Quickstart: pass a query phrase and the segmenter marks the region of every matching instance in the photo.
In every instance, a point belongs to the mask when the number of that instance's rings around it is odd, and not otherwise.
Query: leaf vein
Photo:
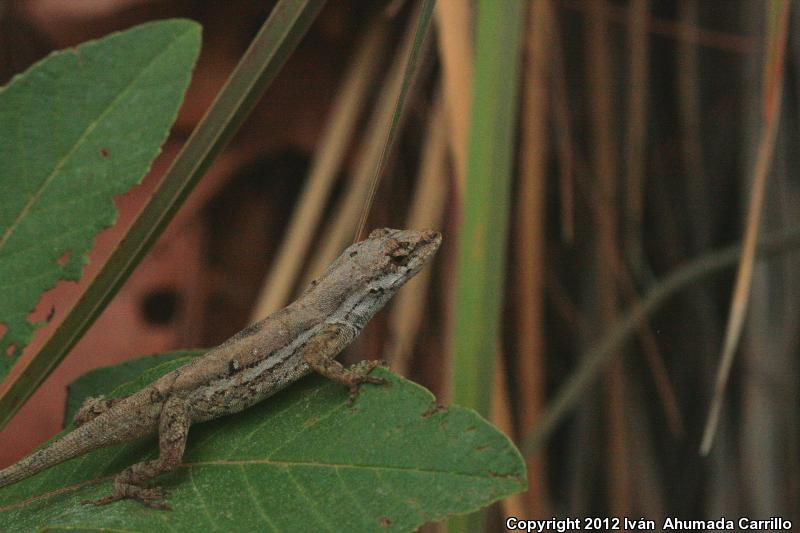
[[[332,416],[339,413],[344,409],[345,403],[343,400],[339,405],[334,406],[324,415],[318,418],[303,428],[280,446],[271,452],[267,457],[268,460],[285,449],[288,448],[304,435],[311,429]],[[323,389],[321,387],[316,390]],[[267,424],[266,420],[263,424]]]
[[[342,492],[348,496],[354,503],[356,508],[358,508],[360,512],[365,519],[365,524],[369,524],[371,516],[368,512],[366,508],[362,505],[360,499],[356,497],[356,494],[351,490],[349,486],[341,476],[340,468],[336,467],[334,470],[340,483],[342,487]]]
[[[302,466],[306,467],[351,469],[400,472],[427,474],[440,474],[479,479],[491,478],[498,479],[518,479],[519,475],[512,473],[503,474],[499,473],[488,473],[482,474],[433,469],[428,469],[391,465],[378,465],[312,462],[300,461],[282,461],[266,459],[238,460],[217,460],[188,463],[184,463],[179,467],[218,466],[234,466],[251,464],[256,465],[270,465],[284,467]]]
[[[386,482],[382,475],[381,471],[376,471],[375,475],[381,486],[385,487],[388,493],[394,496],[398,505],[405,505],[413,509],[417,516],[416,521],[422,522],[427,521],[427,517],[426,517],[418,503],[415,503],[411,500],[404,499],[396,492],[391,484]]]
[[[213,518],[209,512],[208,505],[198,488],[194,476],[193,468],[189,468],[189,478],[191,486],[197,497],[199,501],[202,505],[203,510],[205,514],[208,519],[209,526],[214,529],[214,522]]]
[[[279,531],[278,529],[264,512],[259,501],[254,493],[253,488],[246,470],[242,464],[240,468],[242,476],[244,480],[244,485],[250,498],[253,502],[253,506],[266,524],[274,531]]]
[[[298,494],[308,501],[310,509],[319,521],[320,524],[330,531],[334,531],[330,527],[330,525],[320,513],[314,500],[305,490],[292,473],[291,468],[287,468],[286,470],[289,480],[294,484],[298,491]]]
[[[266,427],[270,425],[275,425],[275,421],[267,418],[254,425],[254,429],[244,436],[240,442],[233,451],[234,453],[240,451],[243,445],[247,443],[253,436]],[[317,388],[306,398],[300,396],[294,401],[284,406],[280,411],[276,411],[274,415],[276,418],[284,414],[290,409],[294,407],[298,404],[304,401],[310,401],[319,394],[319,388]],[[272,451],[268,456],[269,457],[280,449],[282,445]]]

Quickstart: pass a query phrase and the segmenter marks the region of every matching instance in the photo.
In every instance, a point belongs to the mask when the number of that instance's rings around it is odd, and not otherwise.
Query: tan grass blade
[[[333,218],[327,225],[302,284],[307,285],[316,276],[320,274],[351,240],[366,200],[369,195],[371,185],[383,153],[388,130],[391,126],[397,102],[403,85],[406,61],[414,43],[415,31],[415,24],[411,23],[408,27],[402,43],[395,53],[390,69],[385,79],[362,140],[354,167],[342,197],[336,206]]]
[[[524,434],[532,430],[541,412],[544,401],[545,377],[543,314],[545,233],[544,222],[549,135],[547,130],[550,105],[550,85],[548,81],[551,41],[548,29],[552,24],[549,0],[541,0],[530,4],[526,37],[526,60],[522,101],[521,160],[516,211],[516,245],[515,250],[517,295],[516,317],[518,396],[518,412],[520,431]],[[528,516],[549,516],[546,468],[543,454],[527,458],[528,489],[524,496]]]
[[[647,18],[648,0],[632,0],[629,9],[628,40],[629,62],[629,76],[626,121],[626,144],[623,151],[625,155],[625,256],[633,263],[636,274],[643,268],[643,246],[642,237],[643,215],[643,181],[645,165],[645,149],[647,126],[648,84],[649,70],[649,36],[647,32]]]
[[[458,194],[463,191],[466,178],[466,171],[473,63],[472,10],[471,3],[463,0],[439,0],[436,7],[435,14],[437,25],[437,42],[442,65],[442,77],[444,97],[449,131],[450,146],[453,156]]]
[[[331,190],[338,174],[367,99],[367,93],[372,85],[385,51],[388,25],[380,18],[372,24],[370,30],[358,46],[358,50],[344,77],[333,103],[329,119],[321,136],[319,147],[315,152],[310,171],[297,205],[288,224],[286,235],[263,286],[250,321],[259,320],[285,305],[289,299],[316,230],[321,219]]]
[[[417,60],[428,43],[428,36],[435,0],[420,0],[412,18],[411,26],[414,30],[413,39],[404,63],[404,71],[400,89],[395,104],[391,122],[385,134],[381,154],[376,167],[354,234],[354,243],[362,238],[373,201],[379,187],[385,167],[392,149],[397,129],[405,110],[404,104],[411,86],[421,74],[422,69],[417,69]]]
[[[469,136],[474,68],[474,36],[473,27],[475,3],[461,0],[439,0],[435,9],[437,46],[442,70],[442,87],[448,130],[449,145],[455,177],[453,181],[451,208],[448,223],[443,228],[452,242],[457,242],[461,224],[464,192],[466,184]],[[442,278],[441,291],[444,304],[443,367],[442,390],[449,401],[452,390],[452,366],[453,362],[456,294],[455,279],[457,257],[453,254],[441,260],[445,274]]]
[[[559,188],[561,235],[563,241],[570,244],[573,240],[575,232],[574,181],[575,146],[573,140],[570,121],[570,113],[566,83],[566,77],[560,32],[556,20],[552,5],[548,0],[543,8],[554,22],[549,29],[550,38],[552,74],[551,79],[551,92],[553,104],[553,120],[557,146],[559,173]]]
[[[696,26],[683,24],[670,19],[653,16],[647,16],[647,23],[648,31],[652,34],[679,41],[687,41],[703,47],[726,51],[741,54],[752,53],[756,44],[755,40],[750,36],[722,31],[711,30]],[[581,0],[562,0],[557,3],[558,6],[587,13],[592,4],[599,2],[607,5],[609,22],[625,23],[628,18],[628,10],[624,7],[612,4],[606,0],[595,0],[588,2]]]
[[[746,227],[742,254],[737,274],[723,345],[721,359],[716,377],[711,405],[700,449],[701,455],[707,455],[710,451],[719,421],[725,391],[736,350],[740,339],[749,299],[761,211],[764,201],[764,192],[773,154],[778,124],[783,82],[784,56],[788,31],[789,5],[787,1],[775,0],[770,5],[770,9],[780,12],[777,16],[778,25],[769,36],[768,50],[769,56],[765,62],[763,90],[764,94],[764,124],[758,148],[753,176],[753,186],[746,221]]]
[[[504,433],[510,436],[515,434],[513,420],[511,411],[512,401],[509,393],[507,379],[509,375],[503,355],[501,347],[498,342],[495,358],[493,388],[494,395],[491,408],[491,421]],[[500,502],[503,516],[547,516],[530,513],[531,507],[525,503],[525,493],[517,493],[505,499]],[[530,470],[529,472],[529,484],[530,482]]]
[[[440,228],[444,214],[448,191],[447,164],[448,131],[445,119],[445,110],[442,97],[438,97],[433,105],[426,135],[420,168],[405,227],[415,229]],[[403,289],[395,298],[388,321],[388,344],[385,356],[394,370],[402,375],[408,374],[411,353],[422,318],[433,270],[427,267],[407,284],[408,288]]]
[[[616,178],[619,167],[616,156],[618,147],[614,134],[614,91],[612,71],[612,59],[608,37],[609,33],[608,6],[607,2],[591,2],[587,7],[587,46],[588,78],[590,86],[592,166],[598,186],[594,192],[600,195],[600,202],[609,202],[608,216],[596,216],[596,258],[597,272],[595,290],[599,307],[597,317],[602,325],[606,326],[614,323],[617,317],[618,305],[614,281],[618,275],[610,258],[619,253],[619,243],[617,239],[617,223],[618,215],[615,211],[619,194]],[[608,510],[615,516],[625,516],[632,513],[631,476],[627,459],[627,429],[624,423],[625,396],[624,367],[621,358],[616,358],[604,384],[605,393],[608,403],[609,426],[607,430],[609,451],[607,478],[610,505]]]
[[[641,347],[656,386],[656,391],[661,404],[671,432],[678,438],[682,437],[685,433],[685,424],[679,408],[677,398],[666,371],[666,366],[655,341],[655,337],[649,325],[644,322],[639,333]],[[589,180],[587,164],[581,158],[575,157],[575,163],[579,170],[576,176],[580,191],[587,191],[589,205],[593,212],[592,216],[599,220],[611,219],[615,216],[611,205]],[[613,254],[605,259],[611,263],[611,267],[616,275],[616,282],[622,294],[630,304],[635,304],[638,298],[636,287],[621,255],[618,249]],[[588,317],[578,321],[584,325],[583,329],[590,330]],[[548,279],[548,285],[554,287],[554,280]]]

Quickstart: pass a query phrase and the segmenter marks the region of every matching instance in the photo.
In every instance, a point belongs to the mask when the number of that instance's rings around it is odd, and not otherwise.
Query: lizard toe
[[[124,496],[117,494],[114,494],[94,500],[82,500],[80,503],[83,505],[91,505],[100,506],[109,504],[124,498]]]
[[[165,500],[168,495],[168,491],[160,487],[155,487],[151,488],[143,488],[129,496],[148,508],[159,510],[171,510],[171,507],[167,504]]]

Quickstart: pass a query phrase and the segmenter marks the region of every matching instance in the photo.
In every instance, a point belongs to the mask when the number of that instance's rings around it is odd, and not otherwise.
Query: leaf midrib
[[[338,471],[344,469],[348,469],[372,471],[405,472],[424,474],[437,474],[474,479],[485,479],[489,478],[498,479],[519,480],[515,474],[490,474],[484,475],[436,469],[424,469],[412,467],[356,464],[295,461],[281,461],[269,459],[251,459],[249,460],[218,460],[181,463],[174,472],[181,469],[188,469],[206,466],[237,466],[241,468],[247,465],[268,465],[282,467],[293,467],[302,466],[334,469]],[[89,480],[30,497],[20,501],[9,504],[0,508],[1,513],[53,496],[75,491],[89,486],[112,480],[116,474]]]

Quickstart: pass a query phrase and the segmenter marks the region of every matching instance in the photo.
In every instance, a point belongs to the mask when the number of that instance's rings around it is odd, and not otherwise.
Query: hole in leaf
[[[7,325],[4,323],[0,322],[0,339],[2,339],[5,335],[8,329]]]
[[[62,253],[62,255],[58,258],[57,262],[59,266],[63,267],[68,263],[71,256],[71,251],[67,250]]]
[[[12,343],[11,342],[6,349],[6,355],[9,357],[13,356],[16,350],[16,345]]]
[[[100,150],[100,154],[103,158],[107,158],[109,154],[108,150],[105,148],[101,148]]]
[[[152,291],[146,294],[142,302],[141,308],[144,320],[150,324],[160,326],[165,326],[169,324],[176,318],[180,303],[180,296],[174,288],[160,288]]]

